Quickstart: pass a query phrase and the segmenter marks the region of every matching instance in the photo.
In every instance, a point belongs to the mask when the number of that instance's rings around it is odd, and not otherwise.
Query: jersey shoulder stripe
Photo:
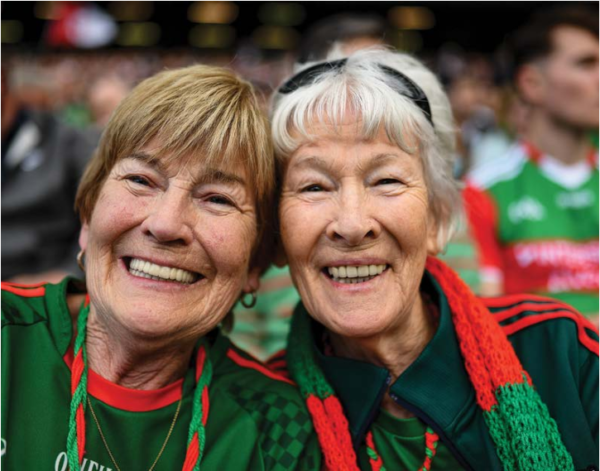
[[[514,144],[503,157],[498,159],[492,163],[475,169],[469,173],[467,180],[469,184],[481,189],[488,189],[498,183],[504,181],[512,179],[520,174],[528,160],[527,156],[520,144]]]
[[[43,283],[30,285],[13,283],[6,282],[2,282],[1,287],[2,291],[5,291],[17,295],[17,296],[29,298],[34,297],[43,297],[45,294],[45,285],[48,283]]]
[[[481,298],[501,327],[506,335],[510,336],[531,326],[558,319],[569,319],[575,323],[579,343],[593,353],[598,356],[599,352],[599,340],[598,331],[592,323],[572,307],[557,300],[533,295],[513,295],[494,298]]]
[[[30,325],[47,320],[47,309],[45,300],[46,292],[46,284],[28,285],[17,284],[2,282],[1,285],[2,310],[2,327],[13,325]]]
[[[254,370],[271,379],[272,379],[294,385],[296,384],[288,378],[269,368],[258,360],[252,357],[248,354],[240,351],[234,348],[230,348],[227,352],[227,357],[236,364],[241,367]]]

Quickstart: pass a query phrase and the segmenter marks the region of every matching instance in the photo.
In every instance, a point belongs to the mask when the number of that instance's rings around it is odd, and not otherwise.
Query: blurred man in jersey
[[[598,305],[598,156],[590,141],[590,133],[598,128],[599,72],[598,12],[569,6],[546,11],[516,33],[512,42],[514,65],[514,85],[528,108],[528,118],[524,133],[507,154],[495,164],[474,171],[469,177],[465,194],[472,231],[479,245],[483,295],[495,295],[528,292],[547,294],[570,304],[597,321]]]

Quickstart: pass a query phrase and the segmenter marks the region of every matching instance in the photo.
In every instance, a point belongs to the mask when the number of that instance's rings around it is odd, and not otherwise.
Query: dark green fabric
[[[423,463],[425,456],[425,436],[426,426],[418,418],[403,419],[395,418],[382,409],[372,426],[373,437],[378,451],[384,458],[384,465],[387,470],[417,470]],[[452,455],[448,448],[439,443],[432,464],[432,470],[459,471],[463,469]],[[369,470],[369,459],[363,448],[359,454],[361,469]]]
[[[67,280],[59,285],[47,285],[45,297],[25,298],[2,291],[2,443],[3,447],[2,466],[9,470],[29,470],[42,469],[67,471],[66,450],[70,396],[70,371],[63,359],[73,332],[65,301]],[[320,452],[305,405],[296,389],[287,383],[271,379],[256,370],[239,366],[226,355],[231,349],[243,356],[224,336],[217,334],[210,349],[209,357],[214,369],[213,380],[209,388],[210,408],[206,431],[207,442],[201,470],[315,470],[319,468]],[[133,412],[115,408],[92,397],[92,402],[103,431],[122,471],[148,469],[161,448],[176,410],[177,402],[149,412]],[[195,366],[192,361],[184,381],[182,410],[169,442],[155,470],[174,471],[181,469],[185,455],[191,408]],[[89,411],[86,415],[86,469],[95,469],[93,462],[106,471],[115,469],[100,439],[96,426]]]
[[[447,300],[436,281],[426,272],[421,287],[438,306],[440,314],[439,325],[433,338],[418,358],[390,388],[390,393],[402,404],[441,434],[442,441],[450,450],[461,465],[475,470],[498,471],[502,470],[482,412],[476,402],[475,394],[465,369]],[[568,319],[553,319],[525,328],[508,337],[527,372],[528,371],[538,392],[558,425],[564,444],[573,457],[577,470],[592,464],[598,465],[598,357],[579,342],[575,322]],[[365,414],[365,411],[378,411],[380,398],[376,392],[385,388],[388,373],[385,369],[354,360],[336,358],[320,354],[318,358],[324,371],[338,373],[327,376],[346,410],[352,432],[366,432],[378,413]],[[521,309],[519,316],[538,316],[544,312]],[[319,327],[314,323],[313,330],[319,340]],[[363,437],[353,436],[355,442],[362,442]],[[504,312],[505,308],[495,310],[497,314]]]

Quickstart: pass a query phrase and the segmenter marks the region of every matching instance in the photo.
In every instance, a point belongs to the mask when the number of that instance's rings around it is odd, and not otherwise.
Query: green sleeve
[[[582,351],[582,363],[580,369],[580,386],[579,388],[581,401],[587,416],[589,426],[597,448],[599,445],[599,403],[598,399],[599,389],[599,365],[598,356],[584,348],[580,347]]]

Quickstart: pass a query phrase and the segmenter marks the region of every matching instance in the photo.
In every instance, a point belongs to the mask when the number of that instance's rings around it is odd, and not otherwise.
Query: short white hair
[[[404,151],[413,154],[418,152],[423,160],[430,206],[438,227],[438,243],[440,248],[444,247],[452,235],[461,209],[460,184],[453,176],[454,162],[456,157],[455,126],[450,105],[447,97],[435,75],[414,57],[380,48],[371,48],[356,52],[348,57],[345,65],[341,68],[324,69],[313,77],[311,82],[289,93],[276,93],[273,98],[271,112],[273,137],[277,157],[281,163],[285,163],[301,144],[314,139],[307,130],[317,120],[319,124],[329,123],[335,127],[340,125],[347,112],[357,113],[361,117],[363,138],[372,139],[383,126],[389,139]],[[433,126],[423,111],[409,98],[401,93],[407,88],[381,66],[386,66],[398,71],[406,76],[421,88],[430,103]],[[326,60],[330,61],[342,58],[339,50],[334,50]],[[417,146],[410,146],[405,137],[417,138]],[[317,63],[308,63],[297,69],[297,73]]]

